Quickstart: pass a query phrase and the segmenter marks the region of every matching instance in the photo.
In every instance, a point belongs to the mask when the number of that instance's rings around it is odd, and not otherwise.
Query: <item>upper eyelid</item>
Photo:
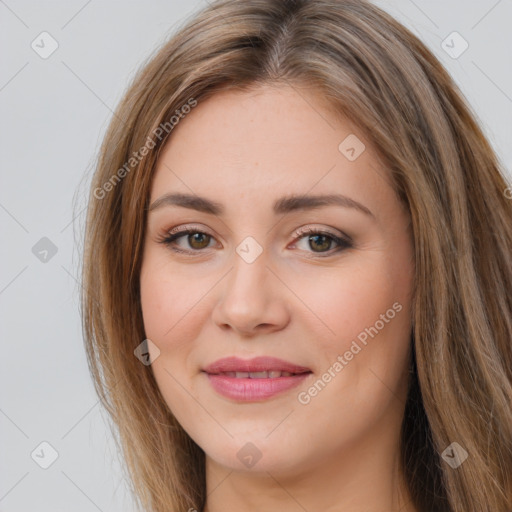
[[[309,232],[326,234],[330,236],[347,239],[348,241],[352,240],[350,236],[334,228],[318,227],[309,225],[298,228],[293,231],[293,236],[299,236],[301,237],[307,235]],[[173,228],[165,231],[164,235],[185,235],[189,232],[200,233],[210,236],[216,239],[216,236],[209,232],[210,231],[199,226],[185,224],[182,226],[177,226],[181,229]],[[339,233],[333,232],[338,231]]]

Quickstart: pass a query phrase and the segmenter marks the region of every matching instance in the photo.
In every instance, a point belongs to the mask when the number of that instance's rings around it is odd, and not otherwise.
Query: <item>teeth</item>
[[[270,378],[289,377],[295,374],[289,372],[279,371],[262,371],[260,372],[222,372],[221,374],[229,377],[244,378],[258,379],[265,378]]]
[[[269,372],[267,371],[263,371],[259,372],[250,372],[249,375],[250,378],[268,378],[269,376]]]

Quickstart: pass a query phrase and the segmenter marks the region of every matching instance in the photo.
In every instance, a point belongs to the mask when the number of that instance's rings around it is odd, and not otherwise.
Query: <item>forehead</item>
[[[170,190],[183,192],[214,195],[224,198],[236,191],[237,197],[256,201],[264,195],[282,196],[284,191],[291,193],[342,193],[363,194],[368,187],[382,186],[383,171],[373,150],[362,134],[352,122],[335,115],[315,91],[286,86],[272,86],[264,85],[249,91],[223,91],[201,102],[184,117],[174,129],[157,163],[152,190],[152,198]],[[341,150],[345,148],[347,141],[361,145],[355,148],[362,153],[354,160],[349,160]]]

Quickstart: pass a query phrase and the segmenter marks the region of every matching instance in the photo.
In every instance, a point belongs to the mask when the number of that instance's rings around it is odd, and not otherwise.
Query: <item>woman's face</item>
[[[152,185],[141,277],[141,301],[146,335],[161,351],[150,365],[167,405],[191,438],[205,451],[208,463],[236,470],[290,473],[333,461],[352,460],[382,448],[396,450],[406,396],[411,326],[410,309],[414,261],[408,214],[396,197],[387,174],[365,137],[347,121],[339,122],[311,92],[285,86],[263,86],[250,92],[222,92],[198,105],[176,126],[159,160]],[[192,231],[170,241],[168,237],[187,229]],[[224,358],[239,358],[223,364],[212,364]],[[181,194],[181,200],[172,200],[171,195]],[[332,200],[314,199],[328,195]]]

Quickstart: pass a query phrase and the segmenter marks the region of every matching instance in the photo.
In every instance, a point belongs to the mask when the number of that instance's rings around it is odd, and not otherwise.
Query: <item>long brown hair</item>
[[[150,366],[143,366],[133,351],[145,338],[140,302],[139,277],[150,186],[158,154],[172,133],[168,121],[193,101],[200,102],[223,89],[245,90],[260,84],[282,83],[310,88],[337,113],[353,121],[387,164],[398,196],[410,212],[415,251],[415,273],[411,340],[414,366],[402,429],[401,449],[403,470],[413,502],[420,511],[479,512],[510,512],[512,508],[512,201],[506,197],[504,171],[465,100],[441,64],[417,37],[381,9],[361,0],[218,0],[200,12],[176,33],[138,73],[116,111],[103,142],[90,193],[84,247],[81,306],[88,363],[100,398],[114,422],[137,502],[148,512],[164,512],[203,508],[206,498],[204,454],[172,416],[155,382]],[[468,453],[467,461],[453,469],[440,454],[455,441]]]

